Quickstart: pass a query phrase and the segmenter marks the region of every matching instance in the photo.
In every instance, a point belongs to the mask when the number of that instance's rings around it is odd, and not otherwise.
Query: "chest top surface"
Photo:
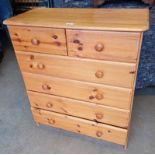
[[[49,27],[58,28],[82,29],[97,30],[103,30],[124,31],[144,31],[148,29],[149,27],[149,10],[147,9],[83,9],[69,8],[71,9],[65,8],[40,8],[38,9],[34,9],[16,16],[4,21],[4,24],[8,25],[29,26]]]

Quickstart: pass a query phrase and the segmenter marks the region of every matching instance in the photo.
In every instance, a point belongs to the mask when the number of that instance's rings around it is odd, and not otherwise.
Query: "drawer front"
[[[28,73],[23,73],[24,79],[27,89],[27,90],[31,90],[45,93],[52,94],[60,96],[87,101],[105,105],[127,109],[130,109],[131,92],[133,92],[129,89],[116,87],[108,86],[97,84],[83,82],[65,79],[58,78]]]
[[[126,141],[127,135],[127,130],[112,126],[99,123],[95,123],[95,122],[69,116],[52,112],[47,111],[34,108],[32,108],[32,112],[35,120],[39,123],[52,126],[55,127],[60,128],[85,135],[91,136],[97,138],[105,140],[119,144],[124,145]]]
[[[132,88],[134,80],[136,68],[136,64],[132,63],[126,63],[112,62],[104,61],[92,60],[86,59],[72,58],[61,56],[56,56],[44,54],[19,52],[18,50],[16,53],[21,70],[23,71],[42,74],[50,75],[63,78],[67,78],[72,79],[91,82],[106,84],[123,87]]]
[[[24,27],[10,26],[9,29],[10,34],[15,50],[28,51],[38,52],[45,53],[60,55],[67,55],[66,44],[65,34],[65,30],[63,29],[44,28],[34,27]]]
[[[137,58],[138,51],[140,38],[140,33],[119,32],[114,32],[98,31],[94,31],[74,30],[67,30],[68,50],[68,54],[71,56],[75,56],[89,58],[97,59],[112,60],[122,61],[129,62],[135,62]]]
[[[47,110],[56,112],[60,113],[74,116],[91,120],[95,120],[98,122],[109,124],[122,127],[125,128],[127,128],[129,120],[129,111],[116,108],[113,108],[105,106],[99,105],[92,103],[81,101],[56,96],[39,93],[30,91],[28,91],[28,95],[30,100],[31,106],[34,107]]]

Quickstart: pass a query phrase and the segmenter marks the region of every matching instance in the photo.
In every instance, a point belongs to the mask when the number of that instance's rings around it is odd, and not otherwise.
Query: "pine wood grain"
[[[130,123],[133,104],[134,93],[142,40],[143,32],[149,29],[149,9],[143,9],[61,9],[57,8],[47,9],[35,9],[11,18],[4,21],[8,26],[18,61],[29,97],[33,115],[36,122],[60,128],[78,133],[113,142],[123,145],[127,148]]]
[[[144,31],[148,29],[149,25],[149,10],[147,9],[94,9],[90,9],[68,8],[48,8],[50,9],[44,8],[38,8],[40,9],[35,9],[8,19],[4,21],[5,24],[10,25],[31,26],[47,27],[60,28],[82,29],[101,30],[106,30],[125,31]]]
[[[60,128],[85,135],[91,136],[97,138],[104,140],[110,141],[111,142],[115,142],[115,143],[124,145],[125,143],[126,138],[127,134],[127,130],[112,126],[99,123],[95,123],[95,122],[69,116],[52,112],[49,112],[44,110],[33,108],[32,107],[32,112],[35,120],[39,123],[49,125],[55,127]]]
[[[132,111],[133,107],[134,97],[136,85],[136,81],[137,77],[139,64],[140,60],[140,55],[142,44],[143,37],[143,33],[141,33],[140,41],[138,51],[138,59],[136,65],[137,70],[136,68],[136,74],[134,82],[134,84],[131,96],[131,102],[130,107],[131,105],[130,109]],[[126,142],[124,148],[127,149],[128,145],[128,138],[131,125],[132,112],[130,114],[129,125],[128,126],[127,133]]]
[[[62,96],[70,98],[82,100],[96,103],[125,109],[129,109],[131,103],[130,102],[130,97],[132,90],[130,89],[123,88],[110,86],[97,84],[72,80],[46,76],[41,75],[37,74],[27,73],[23,72],[23,75],[27,90],[31,90],[35,91],[40,92]]]
[[[60,55],[67,55],[66,43],[65,30],[63,29],[42,28],[36,27],[23,27],[13,26],[9,26],[9,30],[10,34],[13,44],[15,50],[28,51],[46,53]]]
[[[94,60],[75,58],[68,57],[62,56],[58,56],[43,54],[34,53],[30,52],[16,51],[17,60],[18,60],[21,70],[25,72],[37,73],[45,75],[49,75],[57,77],[90,82],[106,84],[115,86],[119,86],[128,88],[132,88],[133,86],[134,79],[136,70],[135,69],[136,64],[134,63],[126,63],[114,62],[104,61]]]
[[[82,101],[75,100],[57,96],[44,94],[30,91],[28,91],[28,94],[31,106],[34,107],[38,108],[52,111],[64,114],[71,115],[76,117],[80,117],[86,119],[92,120],[94,121],[95,120],[99,122],[113,125],[118,126],[125,128],[127,128],[128,124],[129,115],[130,111],[126,110],[119,109],[91,103]]]
[[[132,62],[136,62],[137,58],[138,48],[140,37],[140,33],[132,32],[119,32],[99,31],[77,30],[67,30],[67,35],[68,55],[70,56],[74,56],[88,58],[99,59],[117,61]]]

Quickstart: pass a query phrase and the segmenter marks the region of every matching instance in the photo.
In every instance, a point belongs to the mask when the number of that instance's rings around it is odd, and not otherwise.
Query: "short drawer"
[[[77,81],[73,80],[64,79],[47,76],[39,75],[40,74],[23,73],[24,80],[28,91],[29,90],[40,92],[62,96],[70,98],[82,100],[96,103],[110,106],[115,107],[127,109],[130,109],[130,105],[131,95],[132,90],[124,88],[115,87],[97,84],[90,83]]]
[[[22,71],[41,74],[50,75],[63,78],[69,78],[69,79],[85,81],[97,83],[106,84],[117,86],[125,87],[127,88],[131,88],[133,87],[134,79],[136,71],[136,64],[134,63],[127,63],[96,60],[84,59],[74,58],[62,56],[58,56],[43,54],[34,53],[26,52],[22,52],[16,51],[17,56],[20,67]]]
[[[67,30],[68,52],[69,56],[73,56],[89,58],[107,60],[113,60],[129,62],[134,62],[136,61],[139,47],[140,37],[140,33],[132,32],[117,32],[97,31],[77,30]]]
[[[43,28],[37,27],[23,27],[13,26],[9,26],[9,30],[10,34],[15,50],[28,51],[38,52],[45,53],[60,55],[67,55],[66,44],[65,33],[64,29]]]
[[[77,133],[79,133],[85,135],[90,136],[104,140],[105,140],[119,144],[124,145],[125,145],[126,140],[127,136],[127,130],[112,126],[99,123],[95,123],[95,122],[82,119],[74,117],[56,113],[43,110],[34,108],[32,108],[32,112],[35,120],[36,121],[39,123],[52,126],[55,127],[60,128]]]
[[[67,98],[44,94],[30,91],[28,91],[28,94],[30,101],[31,106],[34,107],[47,110],[56,112],[60,113],[74,116],[91,120],[103,123],[109,124],[126,128],[128,127],[129,117],[130,112],[128,110],[124,110],[116,108],[109,107],[101,105],[82,101],[75,100]]]

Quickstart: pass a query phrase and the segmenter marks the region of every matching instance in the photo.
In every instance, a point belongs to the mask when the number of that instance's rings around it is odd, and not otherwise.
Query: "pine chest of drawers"
[[[34,9],[5,21],[4,23],[7,24],[18,61],[23,77],[30,102],[32,112],[34,119],[37,123],[44,124],[101,139],[127,146],[129,127],[131,117],[136,77],[138,65],[143,32],[149,28],[149,14],[147,9]]]

